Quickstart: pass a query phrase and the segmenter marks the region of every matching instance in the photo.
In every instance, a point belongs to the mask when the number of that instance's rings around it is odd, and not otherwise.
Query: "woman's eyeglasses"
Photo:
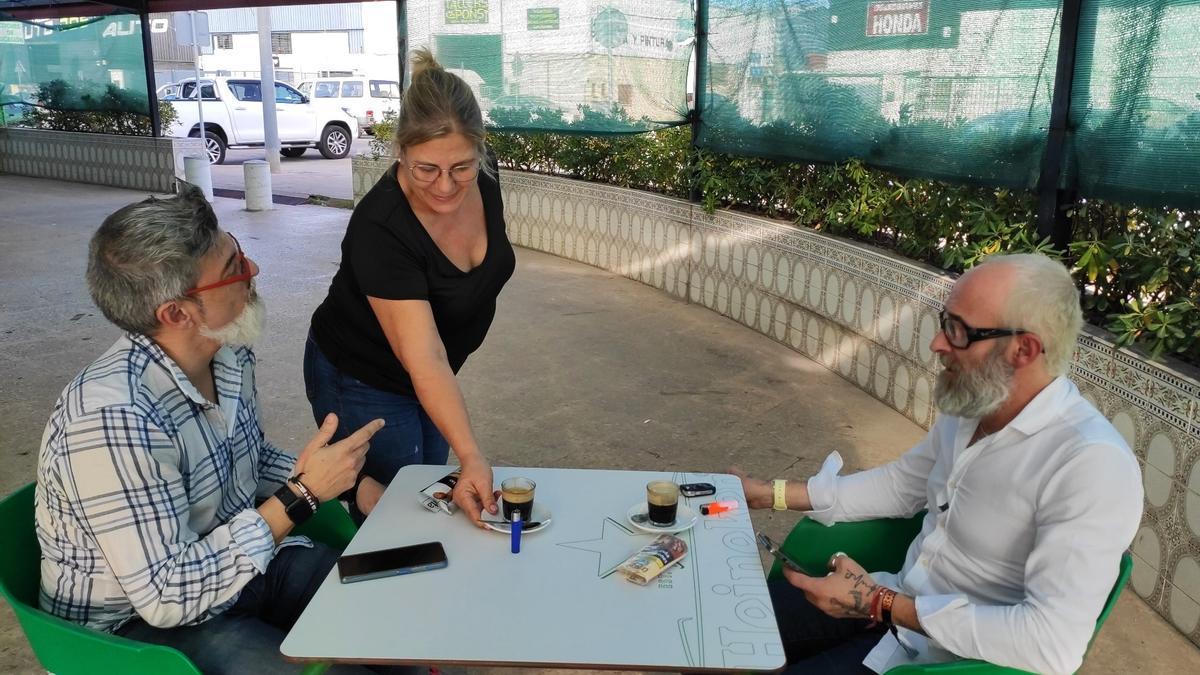
[[[440,179],[443,173],[448,173],[453,181],[457,183],[467,183],[476,179],[479,171],[478,163],[460,164],[445,169],[437,165],[421,163],[415,163],[407,164],[410,175],[419,184],[426,185],[431,184]]]

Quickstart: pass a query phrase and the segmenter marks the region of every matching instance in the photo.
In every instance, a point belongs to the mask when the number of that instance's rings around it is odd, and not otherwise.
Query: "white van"
[[[394,80],[375,79],[357,76],[322,78],[301,82],[298,89],[317,103],[336,103],[359,120],[359,127],[370,134],[376,121],[382,120],[387,110],[398,111],[400,100],[400,84]]]

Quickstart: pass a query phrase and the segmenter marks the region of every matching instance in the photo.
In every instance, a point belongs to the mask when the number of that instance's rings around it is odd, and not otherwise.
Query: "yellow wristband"
[[[786,492],[787,480],[783,479],[774,479],[773,484],[774,500],[773,509],[779,511],[784,511],[788,510],[786,499]]]

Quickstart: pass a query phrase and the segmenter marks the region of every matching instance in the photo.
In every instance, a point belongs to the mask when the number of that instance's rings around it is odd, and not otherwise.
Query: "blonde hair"
[[[1069,371],[1077,340],[1082,327],[1082,315],[1079,292],[1067,268],[1063,263],[1041,254],[1002,254],[990,256],[973,269],[989,265],[1002,265],[1015,268],[1015,279],[1002,312],[1005,327],[1022,328],[1038,335],[1042,339],[1047,369],[1052,375],[1066,375]]]
[[[463,79],[445,70],[426,46],[414,51],[411,60],[411,81],[403,96],[393,143],[393,153],[399,158],[406,148],[454,133],[460,133],[474,142],[482,170],[491,175],[492,169],[487,157],[486,134],[481,111],[472,91]]]

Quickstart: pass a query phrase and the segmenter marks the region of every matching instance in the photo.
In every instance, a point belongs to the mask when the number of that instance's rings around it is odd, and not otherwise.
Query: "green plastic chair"
[[[800,521],[786,539],[781,548],[808,573],[816,576],[825,574],[828,560],[833,553],[842,551],[870,571],[898,572],[903,565],[909,545],[919,532],[925,515],[923,511],[910,518],[873,520],[839,523],[829,527],[807,518]],[[886,675],[1029,675],[1026,671],[1000,666],[973,658],[935,664],[908,664],[890,669]],[[1132,557],[1127,551],[1121,558],[1118,577],[1097,620],[1092,642],[1114,607],[1121,592],[1128,583],[1132,569]],[[768,579],[782,578],[781,565],[776,561],[772,566]]]
[[[115,635],[90,629],[42,611],[38,607],[40,551],[34,528],[34,486],[32,482],[0,501],[0,591],[12,607],[36,656],[44,668],[57,675],[72,675],[78,673],[121,673],[125,675],[201,675],[201,671],[182,653],[172,648],[139,642]],[[341,504],[331,501],[322,506],[316,515],[295,531],[337,548],[344,548],[358,530]],[[308,664],[303,675],[318,675],[328,669],[329,663]]]

